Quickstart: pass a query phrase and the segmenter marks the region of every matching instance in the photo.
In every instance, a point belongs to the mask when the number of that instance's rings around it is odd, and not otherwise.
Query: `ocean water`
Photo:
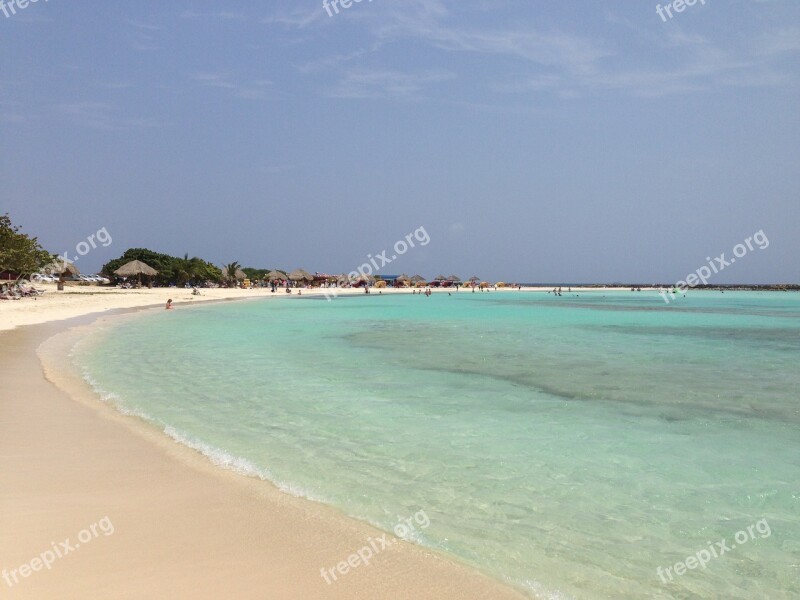
[[[414,532],[413,540],[451,555],[539,598],[800,599],[800,293],[694,292],[667,305],[653,292],[595,292],[557,296],[530,292],[460,293],[425,296],[370,295],[325,301],[309,298],[204,305],[136,316],[99,331],[76,346],[74,358],[99,393],[125,411],[148,418],[178,440],[205,453],[220,466],[269,479],[288,492],[328,503],[389,531],[401,520],[424,510],[431,524]],[[677,574],[674,564],[705,553],[707,566]]]

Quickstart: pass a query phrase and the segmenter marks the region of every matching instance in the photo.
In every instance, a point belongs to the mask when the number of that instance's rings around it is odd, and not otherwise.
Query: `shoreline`
[[[527,596],[452,558],[403,541],[327,585],[320,570],[334,567],[384,533],[327,505],[290,495],[269,482],[218,467],[198,451],[178,443],[153,424],[122,413],[101,399],[69,364],[68,351],[90,331],[108,321],[161,305],[152,301],[145,305],[98,315],[96,311],[81,316],[0,332],[0,375],[5,393],[0,409],[0,451],[2,572],[27,564],[39,567],[12,586],[0,580],[9,598],[64,597],[183,597],[216,598],[224,595],[245,598],[425,598],[482,597],[522,599]],[[72,538],[106,518],[114,530],[44,569],[32,561],[61,539]],[[206,298],[202,301],[221,301],[229,298]]]
[[[119,309],[164,308],[167,299],[172,298],[174,306],[179,308],[199,303],[261,299],[288,299],[302,297],[319,297],[325,295],[326,290],[295,288],[290,295],[280,290],[274,294],[265,288],[246,289],[230,288],[203,288],[200,296],[192,296],[191,290],[183,288],[146,288],[131,290],[90,286],[67,287],[66,291],[57,292],[54,284],[36,284],[46,290],[44,295],[35,299],[7,300],[0,302],[0,332],[28,325],[36,325]],[[563,294],[615,292],[630,292],[629,288],[603,285],[575,287]],[[546,293],[552,290],[552,286],[545,287],[499,288],[495,290],[492,285],[487,293]],[[364,295],[363,288],[331,288],[327,293],[342,296],[353,296]],[[411,294],[411,288],[388,288],[381,290],[373,289],[372,295]],[[458,292],[453,288],[432,288],[432,294],[466,294],[472,291],[462,287]],[[642,291],[633,293],[658,293],[657,288],[642,287]],[[711,289],[695,288],[691,291],[715,292],[717,288]]]

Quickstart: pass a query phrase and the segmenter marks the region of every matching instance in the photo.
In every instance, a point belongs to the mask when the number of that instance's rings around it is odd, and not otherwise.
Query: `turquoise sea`
[[[593,599],[800,599],[800,293],[694,292],[668,305],[654,292],[595,292],[555,296],[534,292],[461,293],[425,295],[373,295],[326,300],[309,298],[221,303],[138,315],[97,331],[78,345],[73,357],[99,393],[125,411],[142,416],[225,467],[269,479],[287,491],[333,505],[389,531],[402,519],[424,510],[431,524],[415,533],[414,541],[451,555],[537,597]],[[680,576],[673,566],[724,540],[727,551]]]

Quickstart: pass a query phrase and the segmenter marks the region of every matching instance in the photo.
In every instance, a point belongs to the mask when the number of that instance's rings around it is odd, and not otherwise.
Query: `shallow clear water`
[[[667,306],[655,292],[584,293],[557,298],[543,293],[459,293],[427,297],[376,295],[325,300],[301,299],[209,305],[139,316],[99,332],[76,348],[76,359],[97,388],[125,410],[148,417],[177,439],[202,450],[221,465],[269,478],[288,491],[324,501],[390,531],[399,520],[424,509],[431,526],[416,531],[415,541],[444,551],[520,587],[556,598],[799,598],[800,587],[800,294],[694,292]],[[656,573],[724,539],[736,548],[683,575]],[[735,544],[734,535],[752,526],[746,543]]]

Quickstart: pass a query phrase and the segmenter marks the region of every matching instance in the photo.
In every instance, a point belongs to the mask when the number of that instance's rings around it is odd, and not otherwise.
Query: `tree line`
[[[220,282],[235,283],[238,274],[243,273],[252,280],[263,279],[270,269],[241,268],[236,262],[226,265],[221,269],[213,264],[198,257],[189,257],[187,253],[182,257],[177,257],[144,248],[130,248],[123,255],[106,263],[100,272],[111,279],[115,278],[114,272],[129,261],[138,260],[159,271],[153,280],[156,285],[201,285],[207,282]],[[0,272],[7,272],[19,277],[28,277],[54,264],[58,257],[44,249],[38,239],[22,232],[19,226],[14,225],[8,213],[0,216]]]

